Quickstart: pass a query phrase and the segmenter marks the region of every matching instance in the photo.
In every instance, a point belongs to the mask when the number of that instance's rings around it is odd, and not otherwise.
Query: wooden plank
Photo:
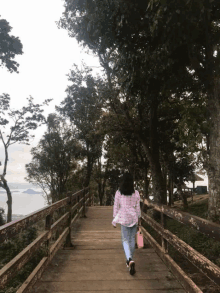
[[[65,240],[69,230],[69,227],[67,227],[59,237],[55,243],[51,246],[49,254],[49,259],[51,260],[54,256]]]
[[[176,220],[181,223],[190,227],[197,230],[198,231],[209,237],[214,239],[220,241],[220,225],[202,218],[193,215],[189,213],[177,210],[166,205],[158,204],[157,202],[157,204],[148,199],[144,199],[144,204],[148,207],[154,208],[156,210],[163,213],[168,216]],[[142,212],[144,216],[145,213]]]
[[[50,230],[52,235],[61,225],[62,225],[66,222],[64,221],[67,221],[69,216],[69,212],[66,213],[60,218],[52,225],[51,224],[51,228]]]
[[[120,291],[116,290],[107,290],[109,291],[103,290],[105,291],[101,290],[95,291],[91,290],[87,291],[82,290],[78,291],[74,290],[75,289],[64,291],[56,291],[56,293],[89,293],[87,292],[92,293],[129,293],[184,293],[187,291],[177,288],[179,289],[170,289],[172,290],[167,289],[163,290],[147,289],[130,289],[132,290],[126,289],[127,290],[120,289]],[[48,293],[47,289],[46,289],[42,291],[37,291],[34,293]]]
[[[192,293],[202,293],[202,292],[196,285],[186,274],[174,261],[168,254],[164,254],[163,250],[153,237],[142,227],[142,231],[144,236],[154,249],[161,258],[170,269],[172,272],[177,278],[181,283],[186,290],[187,292]]]
[[[104,262],[113,262],[118,259],[122,254],[122,250],[120,253],[114,254],[106,252],[106,250],[103,251],[106,253],[100,253],[98,252],[93,250],[90,254],[73,254],[69,253],[67,257],[69,262],[72,261],[79,261],[84,260],[89,261],[89,260],[98,262],[100,260],[104,260]],[[152,258],[156,256],[156,252],[153,257],[149,257],[149,255],[148,254],[142,255],[147,258],[146,262],[149,262],[149,259],[154,261],[155,259]],[[60,253],[57,257],[57,259],[65,259],[65,255],[61,254]]]
[[[70,252],[65,250],[61,250],[60,252],[59,250],[59,255],[57,255],[57,258],[66,256],[69,257],[81,255],[85,256],[88,255],[92,257],[97,255],[97,250],[89,251],[91,250],[78,250]],[[154,249],[152,248],[146,248],[148,249],[136,249],[135,253],[139,254],[141,250],[141,255],[145,257],[147,257],[148,261],[150,259],[154,260],[154,259],[157,255]],[[122,253],[122,244],[121,247],[117,249],[110,249],[102,250],[98,251],[98,254],[101,255],[121,255]]]
[[[74,231],[76,237],[72,237],[74,245],[74,249],[64,250],[60,250],[55,256],[40,279],[35,285],[30,293],[59,292],[88,292],[128,292],[147,292],[154,293],[158,292],[181,293],[185,292],[180,284],[157,255],[152,248],[148,249],[136,249],[134,258],[136,265],[136,274],[131,277],[125,264],[125,256],[121,241],[120,225],[117,229],[112,228],[111,222],[112,220],[112,207],[105,209],[96,209],[88,208],[87,218],[81,218],[75,222]],[[90,228],[93,222],[93,227],[88,231],[88,225]],[[101,220],[96,221],[96,217]],[[105,228],[105,230],[100,229],[100,227]],[[75,245],[80,243],[84,245]],[[90,244],[92,239],[93,245]]]
[[[60,274],[66,272],[74,274],[78,272],[82,274],[86,274],[89,278],[90,273],[93,271],[95,272],[108,270],[108,272],[112,272],[115,274],[119,272],[121,272],[125,275],[129,275],[129,273],[125,265],[125,259],[123,259],[120,264],[116,263],[110,263],[106,266],[106,261],[92,262],[88,266],[88,261],[72,262],[65,261],[65,262],[55,260],[53,265],[51,265],[48,269],[51,274],[53,273],[57,273],[59,271]],[[168,269],[166,265],[160,260],[143,264],[138,263],[140,262],[135,261],[136,265],[136,269],[137,273],[132,277],[136,278],[137,277],[139,273],[147,272],[161,272],[168,271]]]
[[[0,227],[0,243],[2,243],[17,235],[19,233],[25,230],[30,226],[37,223],[39,220],[44,219],[47,215],[51,214],[56,210],[59,208],[66,206],[68,203],[69,199],[68,197],[66,198],[61,200],[48,207],[43,208],[38,211],[31,214],[20,220],[13,222],[11,222]]]
[[[18,273],[18,272],[34,255],[34,254],[41,245],[47,239],[48,235],[48,231],[45,231],[28,246],[0,270],[0,288],[3,288],[6,283],[14,276]]]
[[[33,271],[27,279],[17,291],[16,293],[27,293],[31,292],[32,289],[31,289],[37,281],[38,280],[39,280],[43,272],[48,264],[48,260],[50,260],[46,257],[44,257]]]
[[[75,256],[74,252],[78,252],[78,250],[73,251],[69,251],[69,255],[67,254],[61,254],[60,256],[60,252],[51,263],[50,269],[56,268],[57,266],[63,270],[75,272],[75,269],[84,270],[84,268],[88,268],[88,272],[90,269],[92,272],[95,265],[96,270],[105,271],[106,269],[109,271],[115,271],[117,265],[117,271],[125,271],[125,257],[122,247],[121,250],[121,254],[117,253],[117,258],[110,258],[104,254],[96,259],[95,258],[95,254],[98,255],[100,251],[91,251],[91,257],[87,253],[87,257],[83,259],[84,258],[75,259],[71,256]],[[139,271],[143,269],[146,270],[154,270],[159,268],[168,270],[156,253],[150,259],[149,255],[140,253],[139,254],[137,250],[135,253],[134,259],[136,263],[137,268]],[[77,267],[74,266],[77,262]],[[109,265],[106,267],[106,263]],[[109,255],[112,256],[112,254]],[[88,265],[89,262],[89,267]]]
[[[78,208],[81,203],[83,199],[82,199],[71,208],[71,212],[73,212]]]
[[[36,282],[41,276],[43,272],[48,264],[52,259],[65,240],[66,236],[68,233],[68,227],[67,227],[50,249],[50,252],[49,257],[44,257],[40,262],[38,265],[24,283],[19,289],[16,293],[26,293],[31,292],[32,288]],[[54,224],[51,228],[50,235],[67,217],[68,219],[69,212],[68,212],[64,215],[56,222]],[[80,203],[80,202],[78,204],[74,206],[75,210]]]
[[[62,272],[64,273],[56,272],[45,272],[41,279],[42,282],[51,282],[55,280],[57,281],[55,282],[70,282],[74,280],[81,281],[79,280],[84,281],[85,279],[89,281],[106,281],[131,280],[131,276],[128,274],[124,274],[124,272],[122,271],[117,271],[117,275],[114,269],[114,271],[106,271],[108,270],[101,271],[101,269],[97,271],[91,271],[86,277],[84,276],[86,275],[82,274],[82,271],[70,272]],[[171,280],[175,280],[175,279],[171,273],[167,271],[167,269],[162,271],[161,270],[155,271],[139,271],[137,275],[135,276],[135,280],[146,280],[146,282],[149,280],[167,279]]]
[[[83,205],[79,210],[78,212],[74,217],[71,222],[71,227],[75,221],[79,218],[83,210]]]
[[[48,293],[49,292],[65,291],[75,290],[83,290],[87,291],[94,290],[92,291],[106,290],[106,292],[110,290],[135,290],[139,289],[143,290],[150,289],[158,290],[169,289],[172,293],[174,289],[182,289],[182,286],[175,280],[156,279],[152,280],[132,280],[130,275],[130,280],[115,280],[111,281],[105,280],[95,280],[97,281],[91,280],[76,281],[64,282],[39,282],[40,287],[39,290],[34,291],[37,292],[41,292],[46,289]]]
[[[47,215],[51,214],[55,211],[60,208],[68,205],[69,201],[69,197],[67,197],[53,204],[48,207],[43,208],[36,212],[34,212],[20,220],[11,222],[4,225],[0,227],[0,243],[2,243],[15,236],[26,229],[30,226],[37,223],[39,220],[44,219]],[[82,195],[83,190],[80,190],[72,195],[72,199],[76,198],[77,196]],[[88,188],[85,189],[88,190]]]
[[[215,282],[219,287],[220,285],[220,268],[190,246],[173,234],[168,230],[163,229],[163,227],[150,217],[149,216],[145,214],[146,215],[142,215],[143,220],[145,221],[152,227],[162,236],[176,249],[192,263],[203,273],[209,278]],[[142,229],[146,231],[143,227]]]

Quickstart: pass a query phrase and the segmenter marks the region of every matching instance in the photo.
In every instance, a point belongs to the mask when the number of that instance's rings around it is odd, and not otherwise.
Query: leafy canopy
[[[18,37],[14,37],[14,36],[10,34],[12,28],[9,24],[5,19],[0,19],[0,65],[1,67],[5,67],[11,72],[18,72],[18,69],[19,65],[16,61],[12,60],[14,59],[16,55],[20,55],[23,54],[23,50],[22,52],[23,47]]]

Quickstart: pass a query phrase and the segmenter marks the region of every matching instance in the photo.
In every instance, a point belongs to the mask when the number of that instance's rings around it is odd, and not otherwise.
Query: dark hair
[[[119,189],[120,193],[124,195],[131,195],[135,192],[134,191],[133,176],[130,173],[126,172],[123,176],[122,179]]]

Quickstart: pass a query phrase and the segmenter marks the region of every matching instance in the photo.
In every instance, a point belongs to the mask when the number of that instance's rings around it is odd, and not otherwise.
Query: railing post
[[[71,193],[69,195],[69,201],[68,210],[69,214],[68,223],[67,225],[69,226],[69,232],[66,238],[66,240],[64,246],[65,247],[74,247],[73,243],[72,245],[71,236],[71,227],[72,213],[72,209],[71,211],[72,207],[73,199]]]
[[[51,230],[52,220],[52,214],[50,214],[46,216],[45,225],[45,230],[48,231],[49,231],[48,238],[46,242],[47,257],[48,255],[49,257],[50,245],[51,238],[52,236],[50,230]]]
[[[145,198],[143,195],[142,199],[141,210],[141,214],[142,212],[147,213],[147,206],[144,205],[144,198]],[[144,249],[147,248],[147,243],[148,245],[146,238],[142,239],[144,240],[144,248],[143,246]],[[142,228],[142,216],[140,219],[140,225]],[[136,242],[136,249],[138,247]]]
[[[90,188],[88,189],[90,201],[90,206],[92,206],[92,196],[90,190]]]
[[[83,217],[86,218],[88,217],[84,214],[86,213],[85,206],[85,199],[86,191],[84,187],[83,192],[83,210],[81,218]]]
[[[162,237],[164,236],[161,236],[161,244],[163,252],[167,254],[168,252],[168,244],[167,240]],[[165,230],[166,228],[166,219],[167,219],[166,215],[164,215],[161,211],[161,225]]]

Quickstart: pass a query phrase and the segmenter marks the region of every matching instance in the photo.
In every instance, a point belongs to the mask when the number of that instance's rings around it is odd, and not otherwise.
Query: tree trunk
[[[179,182],[177,185],[177,191],[179,195],[182,200],[183,204],[183,208],[186,209],[188,208],[188,204],[186,195],[182,192],[182,186],[183,182]]]
[[[165,204],[167,204],[166,193],[166,189],[164,179],[163,179],[159,161],[159,158],[155,158],[154,156],[149,160],[150,162],[152,178],[153,190],[154,194],[154,198],[155,202]]]
[[[154,200],[158,203],[166,204],[167,203],[166,190],[165,181],[162,174],[162,170],[160,162],[160,156],[158,138],[158,119],[157,114],[158,102],[155,100],[152,104],[151,108],[150,119],[150,131],[149,135],[150,139],[149,144],[150,148],[148,154],[148,159],[149,161],[152,178],[153,187],[154,195]]]
[[[213,99],[209,101],[209,110],[211,121],[211,126],[209,140],[210,145],[209,154],[209,165],[208,169],[209,185],[209,190],[208,213],[208,218],[211,220],[216,221],[216,220],[220,221],[220,104],[219,100],[220,96],[219,89],[220,91],[220,82],[215,84],[215,89]]]
[[[98,193],[100,201],[100,206],[104,205],[103,204],[103,200],[105,192],[104,193],[105,187],[104,189],[103,184],[101,181],[98,185]]]
[[[177,185],[177,189],[178,199],[182,198],[182,190],[181,183],[178,183]]]
[[[148,199],[149,197],[149,187],[150,179],[148,178],[149,168],[149,163],[147,159],[147,158],[146,156],[144,163],[144,193],[143,197]]]
[[[172,175],[169,175],[169,200],[168,204],[170,207],[173,203],[173,184]]]
[[[1,178],[3,185],[2,187],[6,190],[8,199],[7,202],[8,208],[7,219],[7,223],[11,222],[12,220],[12,197],[11,192],[7,183],[7,182],[3,176],[1,176]]]
[[[144,184],[145,182],[144,189],[144,196],[145,198],[149,198],[149,189],[148,191],[149,185],[149,180],[147,175],[149,175],[145,173]]]
[[[184,193],[183,193],[182,191],[182,199],[183,203],[183,207],[186,211],[188,209],[188,205],[187,196],[184,191]]]
[[[88,154],[87,157],[87,166],[86,177],[84,181],[84,187],[88,187],[89,185],[92,172],[93,166],[93,161],[90,154]]]
[[[8,145],[9,139],[7,143],[5,143],[2,134],[0,130],[0,137],[4,146],[5,156],[4,167],[3,171],[3,175],[0,175],[0,187],[1,187],[6,190],[8,199],[7,203],[8,207],[7,219],[7,223],[11,222],[12,220],[12,197],[11,192],[9,188],[9,187],[5,178],[7,169],[8,155]]]

